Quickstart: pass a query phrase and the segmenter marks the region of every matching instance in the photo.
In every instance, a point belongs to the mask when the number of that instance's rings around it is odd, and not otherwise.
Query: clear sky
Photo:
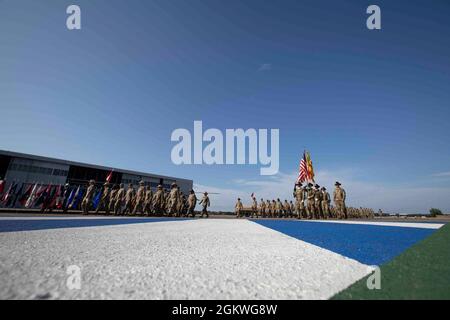
[[[213,209],[231,209],[237,195],[249,202],[252,191],[259,197],[290,198],[301,154],[305,146],[310,150],[317,174],[317,182],[331,189],[334,181],[339,179],[347,191],[349,204],[405,212],[426,212],[432,205],[450,213],[450,42],[450,1],[306,1],[168,0],[154,1],[48,0],[44,1],[0,0],[0,149],[9,150],[194,179],[198,191],[208,190],[221,193],[212,197]],[[202,120],[204,128],[280,128],[280,174],[265,178],[259,175],[259,166],[251,165],[238,166],[174,165],[169,156],[174,143],[169,140],[175,128],[193,129],[193,120]],[[372,3],[381,7],[383,30],[371,31],[366,28],[366,7]],[[70,31],[66,29],[66,7],[74,3],[81,7],[82,30]]]

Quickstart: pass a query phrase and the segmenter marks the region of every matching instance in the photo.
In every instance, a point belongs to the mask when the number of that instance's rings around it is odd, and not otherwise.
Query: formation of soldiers
[[[333,197],[334,207],[331,203],[331,199],[330,195],[325,187],[321,187],[317,184],[309,183],[303,187],[301,183],[296,183],[293,193],[295,203],[291,200],[280,200],[279,198],[270,200],[261,199],[259,204],[255,197],[252,197],[252,204],[250,208],[245,209],[239,197],[234,208],[237,218],[245,216],[267,218],[287,218],[310,219],[327,219],[332,218],[337,219],[360,218],[373,218],[374,214],[373,209],[363,208],[348,208],[345,206],[346,194],[345,190],[341,187],[341,183],[336,182]]]
[[[195,217],[195,209],[198,202],[202,207],[201,216],[209,217],[208,208],[210,204],[208,193],[204,191],[203,198],[199,202],[193,189],[187,195],[183,194],[176,183],[172,183],[170,190],[164,190],[162,185],[158,185],[155,191],[141,180],[137,189],[130,183],[126,189],[124,183],[112,185],[106,181],[101,190],[97,190],[94,180],[90,180],[87,187],[71,188],[69,184],[63,186],[30,184],[17,189],[18,184],[14,183],[6,190],[5,181],[0,179],[0,206],[13,207],[18,203],[25,208],[41,207],[41,212],[50,212],[54,209],[62,209],[64,213],[70,210],[81,210],[83,214],[103,212],[107,215],[134,215],[186,217],[190,216]],[[331,198],[326,188],[315,184],[309,183],[304,186],[300,183],[295,184],[293,195],[294,200],[269,199],[257,201],[256,197],[252,197],[251,207],[244,207],[240,199],[236,200],[235,211],[237,217],[258,217],[273,218],[284,217],[304,219],[321,219],[374,218],[375,214],[371,208],[361,208],[345,207],[346,193],[339,182],[336,182],[333,194],[333,205],[331,205]]]
[[[100,211],[104,211],[106,215],[136,215],[159,216],[165,215],[177,217],[186,216],[195,216],[195,210],[198,200],[195,194],[194,190],[190,190],[188,197],[182,193],[176,183],[172,183],[170,191],[164,190],[162,185],[158,185],[155,192],[150,187],[145,185],[144,181],[140,181],[137,191],[130,182],[126,190],[123,183],[112,186],[107,182],[104,184],[100,199],[96,205],[95,212],[97,215]],[[89,185],[83,198],[81,205],[82,213],[87,215],[93,207],[93,199],[95,191],[95,180],[90,180]],[[202,207],[201,216],[209,217],[208,210],[210,202],[207,192],[204,192],[203,196],[199,203]]]

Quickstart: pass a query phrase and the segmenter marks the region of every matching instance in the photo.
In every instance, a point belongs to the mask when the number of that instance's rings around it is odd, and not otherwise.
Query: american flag
[[[300,161],[298,178],[297,179],[297,183],[301,183],[307,180],[308,178],[308,172],[306,158],[305,153],[304,151],[303,156]]]

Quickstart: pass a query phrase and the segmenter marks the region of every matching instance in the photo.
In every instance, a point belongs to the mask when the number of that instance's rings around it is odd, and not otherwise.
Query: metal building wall
[[[65,184],[69,169],[69,165],[50,162],[20,158],[12,158],[7,169],[5,178],[8,183],[16,182],[21,183]]]

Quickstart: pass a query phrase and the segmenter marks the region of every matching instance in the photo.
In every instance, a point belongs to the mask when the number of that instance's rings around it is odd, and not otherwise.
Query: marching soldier
[[[190,190],[190,193],[188,197],[188,215],[192,215],[192,217],[195,217],[195,207],[197,202],[197,198],[195,194],[194,190]]]
[[[285,199],[283,206],[283,210],[286,217],[291,217],[290,205],[289,204],[287,200]]]
[[[278,217],[281,217],[283,212],[282,213],[283,206],[279,198],[277,198],[277,200],[275,204],[275,212]]]
[[[294,196],[296,200],[296,210],[297,216],[300,220],[301,219],[303,214],[304,214],[305,210],[304,202],[305,198],[305,193],[301,183],[297,183],[295,188],[294,195]]]
[[[330,211],[329,206],[331,199],[330,201],[330,196],[325,187],[323,187],[321,188],[322,192],[322,211],[325,219],[328,219],[326,218],[330,217]]]
[[[335,184],[335,189],[333,195],[333,197],[339,219],[343,218],[347,219],[347,214],[345,206],[346,194],[344,189],[340,187],[342,185],[337,180]]]
[[[270,206],[271,217],[274,218],[276,214],[276,203],[274,199],[273,198]]]
[[[162,214],[162,213],[164,206],[165,201],[164,196],[164,191],[161,184],[157,186],[157,190],[155,193],[153,197],[153,202],[152,204],[154,212],[157,215]]]
[[[269,199],[266,202],[266,216],[270,218],[272,214],[272,205]]]
[[[100,210],[100,209],[104,209],[106,214],[109,214],[109,207],[108,209],[109,202],[110,190],[109,183],[107,182],[105,182],[103,192],[101,196],[100,201],[95,211],[95,212],[97,215]]]
[[[125,184],[121,183],[118,190],[115,198],[114,211],[115,215],[122,215],[122,204],[124,200],[125,196],[125,190],[124,185]]]
[[[256,197],[253,197],[252,200],[253,200],[251,210],[252,208],[252,212],[251,217],[253,218],[254,216],[257,217],[258,204],[257,203]]]
[[[291,217],[294,217],[295,211],[296,213],[295,206],[292,200],[289,202]]]
[[[164,193],[164,207],[163,211],[165,214],[169,214],[170,200],[169,194],[170,196],[170,194],[168,190],[165,190]]]
[[[144,208],[144,212],[148,217],[151,213],[152,209],[152,205],[153,193],[150,186],[145,186],[145,193]]]
[[[126,192],[125,199],[125,207],[124,214],[127,215],[132,215],[133,211],[133,202],[135,195],[135,191],[133,187],[132,183],[129,183],[128,188]]]
[[[315,186],[314,197],[314,205],[316,216],[319,219],[323,217],[321,203],[322,205],[322,190],[321,192],[320,187],[317,183]]]
[[[133,211],[133,214],[140,212],[140,214],[143,214],[144,212],[145,191],[145,183],[142,179],[139,183],[139,187],[136,194],[135,203]]]
[[[210,205],[210,201],[207,192],[204,192],[204,195],[199,204],[201,204],[203,206],[201,216],[202,218],[205,213],[207,218],[209,217],[209,215],[207,209]]]
[[[94,180],[90,180],[89,183],[89,185],[87,189],[86,194],[83,199],[81,205],[82,210],[82,214],[85,215],[89,214],[89,210],[91,203],[95,190],[95,182]]]
[[[315,192],[312,187],[313,185],[312,183],[308,183],[307,194],[306,192],[307,200],[307,208],[308,218],[311,219],[315,219],[315,211],[314,204]]]
[[[68,199],[70,195],[70,187],[69,183],[67,183],[64,185],[63,194],[62,207],[63,213],[66,213],[67,211],[68,205],[69,207]]]
[[[186,197],[184,196],[183,192],[180,191],[180,187],[178,187],[178,200],[177,209],[178,213],[180,216],[184,215],[184,206],[186,201]]]
[[[176,183],[172,183],[171,188],[171,190],[169,194],[169,199],[168,214],[170,215],[174,214],[176,215],[178,214],[177,210],[177,206],[179,195],[179,191]]]
[[[243,208],[243,203],[242,205],[241,200],[242,199],[238,198],[236,203],[235,205],[235,209],[236,217],[239,218],[241,217],[241,211]]]
[[[265,201],[261,198],[259,211],[260,217],[265,217],[266,205]]]
[[[107,209],[106,214],[109,214],[111,209],[115,214],[115,206],[116,196],[119,189],[119,186],[116,184],[115,184],[112,189],[110,193],[109,200],[109,201],[106,211]]]

